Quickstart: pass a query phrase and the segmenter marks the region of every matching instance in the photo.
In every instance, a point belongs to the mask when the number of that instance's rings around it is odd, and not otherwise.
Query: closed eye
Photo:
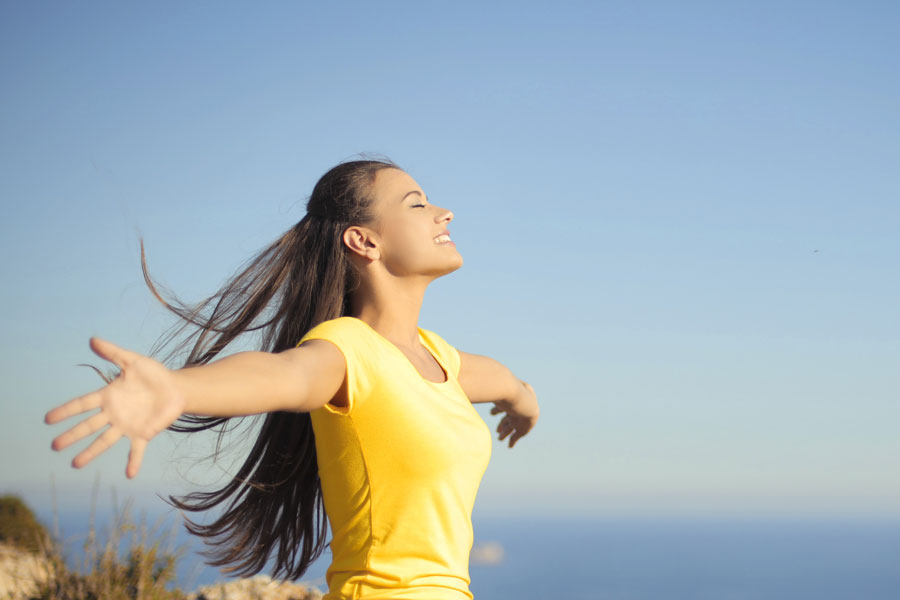
[[[414,208],[417,207],[425,207],[425,205],[420,203],[418,204],[414,204],[410,206]]]

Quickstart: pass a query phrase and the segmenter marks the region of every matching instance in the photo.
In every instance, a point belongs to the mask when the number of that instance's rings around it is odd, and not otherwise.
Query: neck
[[[418,320],[426,288],[431,279],[389,278],[382,278],[378,282],[368,281],[361,284],[353,303],[353,315],[366,323],[384,337],[399,346],[414,348],[420,344],[418,336]]]

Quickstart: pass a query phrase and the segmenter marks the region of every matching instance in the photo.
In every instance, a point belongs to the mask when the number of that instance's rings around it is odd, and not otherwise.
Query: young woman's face
[[[398,169],[384,169],[377,172],[372,191],[374,198],[375,225],[381,244],[381,261],[393,275],[423,275],[437,277],[451,272],[462,266],[463,260],[449,236],[448,225],[453,218],[453,212],[430,203],[422,189],[410,175]]]

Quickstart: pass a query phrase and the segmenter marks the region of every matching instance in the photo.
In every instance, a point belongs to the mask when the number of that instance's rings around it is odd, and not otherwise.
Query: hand
[[[500,442],[511,434],[508,447],[512,448],[519,439],[530,431],[536,423],[540,412],[535,392],[531,385],[520,380],[521,386],[521,392],[512,400],[505,400],[494,402],[495,406],[491,410],[491,414],[506,413],[497,427]]]
[[[76,398],[48,412],[45,417],[46,424],[53,424],[100,407],[99,412],[89,416],[53,440],[52,448],[58,451],[109,426],[72,460],[72,466],[78,469],[86,465],[124,436],[130,438],[131,446],[125,475],[131,479],[138,473],[148,441],[175,421],[182,413],[185,401],[175,386],[173,372],[157,361],[93,337],[90,342],[91,348],[98,356],[120,367],[120,374],[107,385],[96,391]]]

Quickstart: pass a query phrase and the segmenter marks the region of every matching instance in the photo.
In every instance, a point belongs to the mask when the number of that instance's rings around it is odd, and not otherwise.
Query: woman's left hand
[[[524,381],[520,381],[521,385],[521,391],[514,399],[497,401],[491,410],[491,414],[506,413],[497,427],[500,442],[509,436],[509,447],[512,448],[519,439],[526,434],[535,426],[540,413],[536,395],[532,386]]]

